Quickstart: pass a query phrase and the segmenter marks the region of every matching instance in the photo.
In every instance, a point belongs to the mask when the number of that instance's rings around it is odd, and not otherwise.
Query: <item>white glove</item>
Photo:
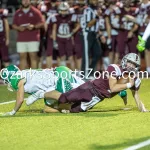
[[[58,43],[55,41],[53,41],[53,48],[57,50],[58,50]]]
[[[108,44],[106,45],[110,45],[112,41],[110,40],[112,39],[108,38],[106,43]]]
[[[13,111],[2,114],[2,116],[11,116],[15,115],[16,111],[14,109]]]

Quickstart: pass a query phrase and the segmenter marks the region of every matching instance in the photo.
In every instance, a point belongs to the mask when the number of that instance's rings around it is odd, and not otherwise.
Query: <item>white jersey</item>
[[[22,75],[22,79],[23,77],[26,81],[24,85],[24,91],[27,93],[33,93],[38,91],[39,90],[47,91],[48,89],[55,90],[56,80],[57,82],[57,77],[55,75],[53,70],[51,69],[45,69],[41,70],[25,70],[21,71]]]
[[[43,90],[45,92],[49,92],[55,90],[56,88],[58,78],[55,74],[53,69],[45,69],[41,70],[27,70],[19,71],[15,74],[19,76],[20,75],[19,79],[25,79],[24,89],[25,93],[27,93],[31,94],[36,92],[40,90]],[[74,82],[72,83],[72,87],[75,88],[79,86],[85,82],[80,78],[74,75],[72,75],[74,79]]]

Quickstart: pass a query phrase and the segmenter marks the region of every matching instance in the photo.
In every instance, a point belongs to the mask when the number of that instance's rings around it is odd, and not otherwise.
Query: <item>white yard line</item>
[[[150,145],[150,140],[149,140],[142,142],[138,144],[132,146],[125,149],[123,150],[136,150],[140,148],[144,147],[148,145]]]
[[[0,105],[4,105],[16,102],[16,100],[11,100],[13,101],[5,102],[0,103]]]

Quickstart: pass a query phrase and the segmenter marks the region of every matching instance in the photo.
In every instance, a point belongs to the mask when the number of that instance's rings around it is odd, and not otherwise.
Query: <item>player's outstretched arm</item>
[[[140,99],[138,92],[139,91],[131,90],[132,92],[132,94],[135,100],[136,104],[138,108],[141,112],[149,112],[145,107],[141,100]]]
[[[20,108],[21,107],[24,100],[24,85],[25,81],[24,80],[20,80],[20,83],[19,81],[18,86],[17,97],[14,109],[10,112],[5,113],[3,116],[12,116],[16,114],[16,113]]]

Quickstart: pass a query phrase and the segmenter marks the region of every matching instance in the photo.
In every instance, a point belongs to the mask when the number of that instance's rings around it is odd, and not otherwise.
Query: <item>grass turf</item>
[[[85,149],[94,150],[109,150],[120,149],[120,150],[139,143],[144,141],[150,139],[150,133],[149,129],[150,125],[150,113],[142,113],[137,110],[134,100],[131,96],[131,92],[129,90],[128,94],[129,98],[127,107],[124,106],[122,101],[118,96],[112,99],[107,99],[93,108],[90,112],[75,114],[64,114],[56,113],[46,114],[40,113],[44,105],[42,100],[37,102],[28,108],[25,103],[18,113],[13,117],[0,117],[0,149],[3,150],[13,149],[14,150],[24,150],[29,149],[43,150],[47,149],[54,150],[87,150]],[[148,109],[150,109],[150,80],[143,80],[140,92],[140,96],[142,100]],[[9,93],[9,96],[5,86],[0,86],[0,102],[7,101],[16,99],[14,93]],[[0,112],[4,112],[11,111],[14,106],[13,102],[12,104],[0,105]],[[150,150],[150,145],[140,149],[141,150]],[[130,108],[129,110],[123,110],[123,108]]]

